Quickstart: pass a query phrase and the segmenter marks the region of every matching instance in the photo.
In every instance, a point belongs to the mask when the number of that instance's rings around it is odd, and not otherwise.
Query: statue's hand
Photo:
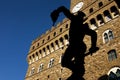
[[[89,49],[89,52],[92,56],[92,52],[93,53],[99,50],[99,47],[92,47]]]

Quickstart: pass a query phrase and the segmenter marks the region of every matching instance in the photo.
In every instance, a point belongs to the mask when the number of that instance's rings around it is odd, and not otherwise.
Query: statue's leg
[[[62,59],[61,63],[62,67],[70,68],[68,69],[72,70],[74,66],[74,61],[73,63],[72,59],[74,56],[72,52],[73,52],[71,46],[68,46],[68,47],[65,52],[62,58]]]

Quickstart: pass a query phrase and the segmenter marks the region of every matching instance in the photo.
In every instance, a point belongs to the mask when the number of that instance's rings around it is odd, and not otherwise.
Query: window
[[[64,45],[63,38],[61,36],[60,41],[62,44],[63,45]]]
[[[47,46],[47,51],[48,55],[50,53],[50,49],[48,44]]]
[[[113,18],[114,18],[120,15],[119,14],[119,13],[116,7],[114,6],[113,5],[110,9],[113,16]]]
[[[114,50],[110,50],[108,53],[108,60],[111,61],[115,60],[117,57],[116,50],[112,49]]]
[[[110,30],[106,30],[103,35],[103,42],[106,43],[113,39],[114,37],[113,32]]]
[[[51,43],[51,52],[55,51],[54,50],[54,45],[55,44]]]
[[[32,68],[31,71],[30,75],[33,75],[35,72],[35,68]]]
[[[44,43],[45,40],[43,39],[42,43]]]
[[[94,18],[93,17],[90,21],[91,27],[91,29],[96,29],[97,28],[97,24]]]
[[[39,45],[39,43],[37,43],[37,48]]]
[[[31,62],[34,62],[34,59],[35,57],[33,53],[32,58],[33,56],[33,61]]]
[[[93,8],[90,8],[89,13],[92,13],[93,12]]]
[[[56,32],[54,32],[53,36],[56,36]]]
[[[69,40],[68,42],[69,37],[67,33],[65,36],[64,34],[65,41],[65,45],[69,44]]]
[[[59,48],[58,40],[55,41],[56,47],[55,46],[56,50]]]
[[[47,49],[43,48],[43,57],[47,56],[46,55],[46,50]]]
[[[107,43],[109,41],[107,33],[104,33],[104,42]]]
[[[103,5],[102,1],[101,3],[100,1],[98,5],[100,6],[98,7],[100,7],[104,6]]]
[[[68,24],[66,24],[66,28],[68,28]]]
[[[48,65],[48,68],[51,68],[54,64],[54,58],[50,59],[50,61]]]
[[[102,15],[100,14],[98,15],[97,16],[98,24],[99,26],[104,25],[104,21]]]
[[[60,32],[62,32],[62,30],[64,29],[60,28]]]
[[[113,38],[113,34],[112,31],[109,31],[108,34],[110,40],[114,39]]]
[[[111,20],[112,18],[108,10],[104,11],[103,13],[105,17],[105,21],[107,22]]]
[[[41,59],[42,57],[42,50],[39,50],[40,56]]]
[[[38,52],[36,52],[36,62],[38,59]]]
[[[50,36],[48,36],[48,41],[50,38]]]
[[[120,68],[118,67],[113,67],[108,73],[108,80],[120,80]]]
[[[43,69],[44,65],[42,64],[40,64],[39,71],[40,73]]]

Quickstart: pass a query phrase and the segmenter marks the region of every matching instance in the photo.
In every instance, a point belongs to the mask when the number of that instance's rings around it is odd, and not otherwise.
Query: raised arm
[[[57,9],[58,13],[63,12],[66,17],[70,19],[74,16],[66,7],[62,6]]]
[[[66,17],[70,19],[73,18],[71,17],[75,15],[71,14],[69,10],[63,6],[60,7],[52,12],[51,15],[51,16],[53,23],[53,27],[59,15],[59,13],[63,12]]]

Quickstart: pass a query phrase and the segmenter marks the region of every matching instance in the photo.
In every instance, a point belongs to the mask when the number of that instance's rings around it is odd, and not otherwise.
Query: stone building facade
[[[82,3],[81,9],[80,10],[84,12],[86,14],[87,20],[85,23],[88,24],[88,28],[89,27],[97,32],[98,38],[97,46],[101,49],[92,55],[86,55],[85,60],[85,65],[84,63],[85,68],[85,72],[84,76],[85,80],[109,80],[113,79],[115,80],[120,79],[120,32],[120,13],[119,0],[71,0],[70,12],[71,10],[71,13],[73,9],[76,4],[80,4]],[[25,78],[25,80],[65,80],[71,75],[71,71],[63,67],[61,67],[61,59],[66,49],[69,44],[68,40],[69,36],[68,34],[70,25],[70,20],[66,18],[60,23],[58,23],[54,28],[54,26],[44,34],[39,37],[32,42],[29,52],[27,56],[28,65],[28,69]],[[84,40],[87,46],[87,50],[89,49],[91,44],[89,36],[85,36]],[[78,35],[74,35],[79,37],[81,37]]]

